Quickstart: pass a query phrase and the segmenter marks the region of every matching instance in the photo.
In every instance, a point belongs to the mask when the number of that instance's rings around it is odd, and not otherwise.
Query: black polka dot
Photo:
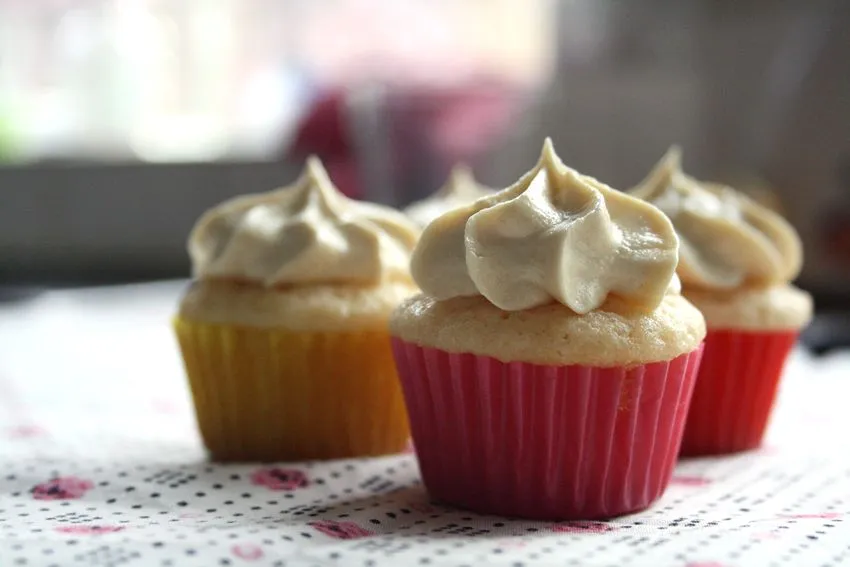
[[[177,502],[177,506],[184,507],[188,505],[188,503],[184,501],[179,501],[181,502]]]

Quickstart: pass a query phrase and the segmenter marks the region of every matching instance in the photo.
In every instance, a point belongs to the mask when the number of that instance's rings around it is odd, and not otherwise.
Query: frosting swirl
[[[680,257],[678,271],[683,285],[708,289],[729,289],[751,285],[759,286],[790,282],[798,275],[802,264],[802,247],[798,236],[792,226],[779,215],[753,201],[741,193],[723,185],[698,182],[681,171],[681,151],[673,146],[643,182],[631,190],[630,194],[654,204],[671,219],[680,238]]]
[[[438,300],[480,294],[501,310],[517,311],[556,301],[583,315],[602,306],[610,295],[620,298],[639,310],[652,312],[675,286],[678,241],[671,222],[655,207],[611,188],[564,165],[555,153],[551,140],[546,139],[538,164],[507,189],[441,216],[426,228],[414,253],[411,265],[413,277],[426,294]]]
[[[472,202],[480,198],[492,195],[495,191],[476,182],[470,169],[463,165],[456,165],[451,172],[449,177],[445,184],[432,195],[407,207],[404,211],[411,219],[422,227],[426,226],[436,218],[444,213]]]
[[[188,247],[195,277],[244,280],[270,287],[288,284],[323,283],[371,284],[386,279],[409,279],[409,257],[418,236],[418,229],[400,213],[387,207],[351,200],[337,191],[318,158],[310,157],[302,176],[290,186],[267,193],[238,197],[223,203],[203,214],[191,232]]]

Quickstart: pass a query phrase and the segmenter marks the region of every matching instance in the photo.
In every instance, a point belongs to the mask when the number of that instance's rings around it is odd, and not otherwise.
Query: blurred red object
[[[472,163],[492,149],[507,133],[523,106],[524,98],[521,90],[503,82],[482,78],[462,85],[430,88],[422,86],[393,88],[374,102],[376,111],[387,128],[389,155],[382,161],[390,166],[389,176],[396,186],[410,189],[424,183],[419,192],[430,192],[435,179],[442,179],[452,165],[459,162]],[[367,197],[358,160],[364,149],[356,147],[357,140],[364,140],[363,136],[355,137],[350,129],[356,122],[349,113],[356,111],[347,103],[349,93],[337,88],[318,97],[298,127],[287,157],[302,160],[313,153],[323,160],[333,180],[343,193],[352,197]]]
[[[353,149],[346,133],[347,128],[345,124],[345,96],[343,92],[338,90],[324,93],[314,103],[299,125],[290,151],[293,156],[304,158],[311,154],[317,155],[323,159],[353,155]]]
[[[353,145],[346,123],[346,114],[345,93],[339,89],[322,94],[315,102],[298,127],[287,157],[302,160],[311,155],[316,155],[322,160],[332,180],[342,193],[350,197],[361,197],[358,169]]]

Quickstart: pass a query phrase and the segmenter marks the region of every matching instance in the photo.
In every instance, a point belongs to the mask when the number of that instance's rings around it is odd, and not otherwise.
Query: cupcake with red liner
[[[680,238],[680,257],[677,271],[683,285],[683,293],[704,315],[708,329],[703,360],[682,444],[682,456],[726,454],[757,448],[761,443],[772,409],[785,362],[801,330],[812,317],[812,301],[809,294],[789,284],[799,273],[802,263],[802,249],[798,234],[782,217],[729,187],[698,181],[681,172],[680,151],[674,147],[631,194],[652,203],[666,213],[673,223]]]
[[[406,299],[389,320],[394,350],[424,483],[433,499],[479,512],[535,519],[563,520],[608,518],[643,509],[661,496],[669,481],[675,462],[702,349],[705,326],[699,311],[680,295],[676,272],[678,241],[671,223],[658,209],[564,166],[547,139],[538,165],[505,190],[440,216],[425,229],[412,258],[412,275],[424,293]]]
[[[477,183],[468,167],[456,164],[445,184],[433,194],[427,198],[409,205],[403,212],[417,224],[422,227],[426,226],[435,219],[445,213],[455,208],[469,204],[480,198],[494,194],[494,190]]]

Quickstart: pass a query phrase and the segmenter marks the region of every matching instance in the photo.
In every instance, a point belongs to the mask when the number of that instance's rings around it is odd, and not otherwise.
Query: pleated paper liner
[[[340,458],[387,454],[401,451],[407,443],[409,432],[402,395],[393,361],[389,337],[385,332],[297,332],[201,323],[178,319],[174,323],[186,367],[201,435],[213,459],[224,461],[281,461]]]
[[[557,520],[609,518],[646,508],[664,492],[674,468],[702,348],[670,361],[625,368],[600,368],[580,366],[547,366],[519,362],[505,363],[486,357],[425,348],[393,338],[393,346],[411,422],[412,431],[424,483],[433,499],[474,511],[523,518]]]
[[[714,331],[709,330],[705,342],[705,350],[682,443],[681,456],[698,456],[728,454],[758,448],[761,444],[775,400],[778,386],[786,360],[797,339],[797,331],[768,332]]]

